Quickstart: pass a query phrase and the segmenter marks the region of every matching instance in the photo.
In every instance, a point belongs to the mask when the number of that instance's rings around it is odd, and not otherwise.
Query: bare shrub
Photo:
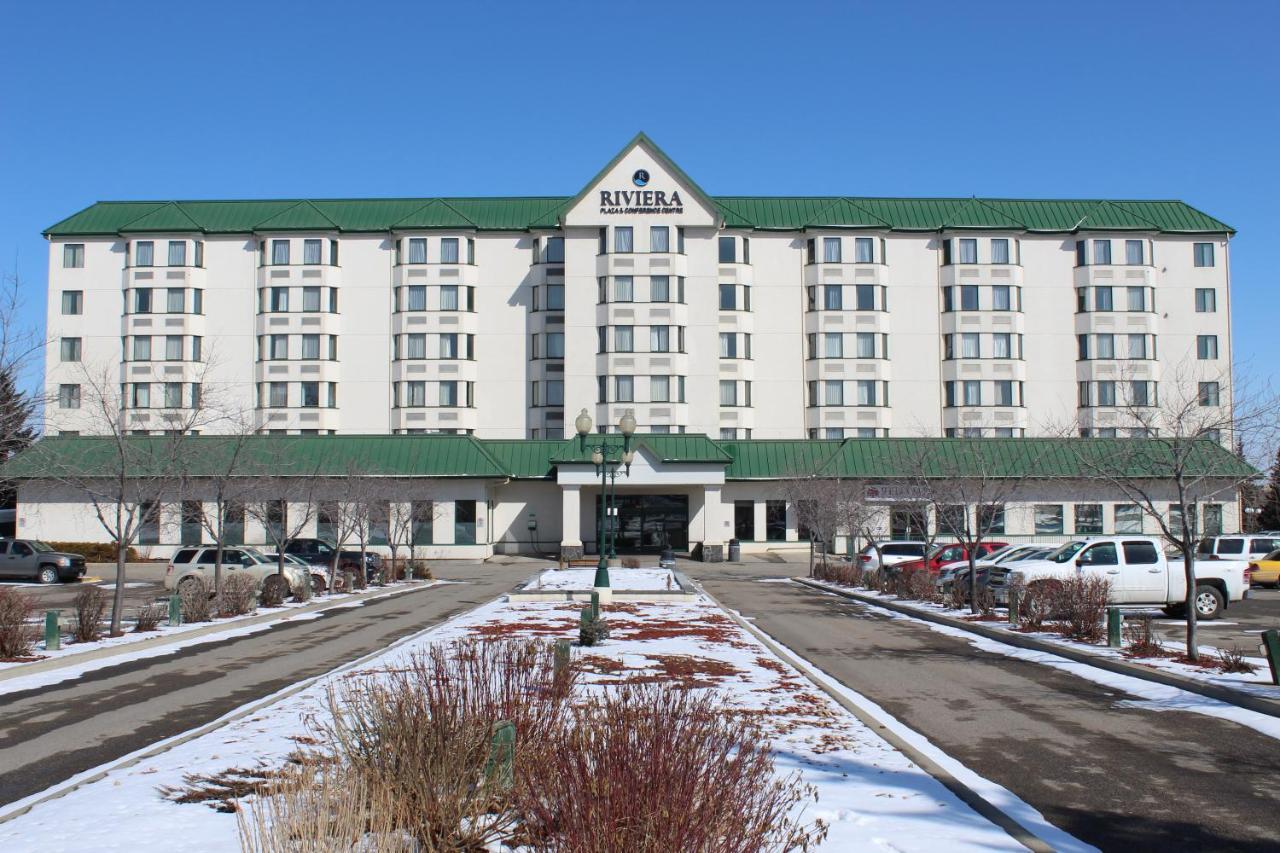
[[[291,586],[291,597],[294,602],[305,603],[311,600],[314,592],[310,575],[300,582]]]
[[[712,693],[653,684],[627,685],[593,698],[573,711],[575,719],[539,765],[518,775],[513,793],[533,850],[614,853],[663,853],[667,851],[788,850],[818,844],[827,832],[822,822],[804,828],[792,813],[793,806],[816,796],[812,787],[801,783],[797,774],[782,780],[775,776],[771,749],[754,720],[733,719],[720,711],[721,698]]]
[[[76,620],[73,635],[74,641],[80,643],[96,642],[102,638],[102,623],[110,602],[109,598],[101,588],[96,586],[88,586],[79,590],[74,600]]]
[[[857,587],[864,583],[865,571],[857,562],[850,562],[842,560],[831,560],[815,564],[814,569],[815,578],[844,586]]]
[[[191,575],[181,581],[178,587],[183,622],[189,623],[208,622],[212,616],[212,603],[208,583],[200,575]]]
[[[633,557],[626,557],[621,559],[621,567],[625,569],[637,569],[641,567],[639,558]]]
[[[7,660],[31,657],[38,635],[38,628],[29,622],[35,613],[36,606],[33,597],[18,590],[0,587],[0,660]]]
[[[148,632],[157,630],[160,624],[167,616],[167,606],[159,603],[153,603],[141,606],[137,612],[133,632],[138,633]]]
[[[261,584],[259,594],[259,606],[264,607],[278,607],[282,605],[286,594],[290,592],[289,582],[278,574],[273,573],[264,578]]]
[[[217,603],[217,615],[224,617],[231,617],[245,615],[255,611],[258,585],[257,581],[249,574],[238,572],[232,574],[223,581],[221,594]]]
[[[1232,673],[1253,674],[1257,669],[1256,665],[1247,660],[1244,653],[1238,645],[1234,645],[1229,649],[1220,649],[1218,653],[1218,669],[1224,673]]]
[[[965,608],[967,601],[967,596],[964,588],[960,583],[953,582],[949,589],[949,604],[952,609],[960,610]]]
[[[994,614],[996,604],[994,594],[988,585],[983,584],[979,586],[977,594],[977,604],[978,612],[984,616],[990,616]]]
[[[426,560],[419,559],[411,561],[410,564],[414,578],[421,580],[429,580],[434,578],[432,571]]]
[[[1060,581],[1054,580],[1038,581],[1027,584],[1023,593],[1020,606],[1022,629],[1029,632],[1039,632],[1044,630],[1047,624],[1054,616],[1059,594]]]
[[[1098,643],[1106,637],[1105,618],[1111,584],[1108,580],[1096,577],[1074,577],[1060,581],[1052,608],[1061,621],[1057,631],[1066,638],[1088,643]]]
[[[903,573],[902,586],[906,597],[927,602],[934,602],[940,599],[933,574],[924,568],[915,570],[908,570]]]
[[[1158,632],[1154,630],[1154,622],[1151,616],[1146,614],[1137,614],[1125,618],[1122,628],[1125,643],[1124,654],[1134,657],[1164,657],[1168,656]]]

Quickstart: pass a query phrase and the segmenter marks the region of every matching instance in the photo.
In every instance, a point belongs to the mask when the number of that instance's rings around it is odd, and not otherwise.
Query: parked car
[[[311,564],[294,555],[286,553],[284,557],[287,566],[292,566],[310,574],[313,592],[320,593],[326,591],[329,566],[325,564]],[[278,566],[279,552],[264,552],[263,557],[269,562]]]
[[[936,575],[944,565],[959,562],[967,562],[969,558],[967,547],[961,543],[938,544],[923,558],[900,563],[893,568],[902,571],[907,571],[925,569]],[[986,558],[992,553],[1008,546],[1008,542],[983,542],[976,547],[976,555],[978,559]]]
[[[167,590],[180,590],[183,584],[195,576],[202,577],[212,588],[217,562],[217,549],[212,547],[179,549],[171,558],[166,569],[164,585]],[[249,574],[260,586],[266,578],[278,573],[278,564],[253,548],[237,546],[224,548],[222,554],[222,565],[225,579],[233,574]],[[293,565],[285,565],[285,577],[291,588],[311,578],[309,570]]]
[[[0,539],[0,577],[33,579],[45,584],[77,581],[87,572],[84,556],[56,551],[52,546],[38,540],[16,539]]]
[[[1259,560],[1280,548],[1280,533],[1265,532],[1256,534],[1222,535],[1202,538],[1197,545],[1197,560],[1229,559],[1234,560]]]
[[[894,540],[867,546],[858,554],[858,562],[864,569],[871,570],[880,569],[882,560],[885,566],[892,566],[905,561],[922,558],[926,552],[927,546],[925,542],[912,540]]]
[[[300,538],[289,541],[285,548],[285,553],[295,556],[312,566],[331,566],[336,552],[338,555],[338,571],[357,571],[360,566],[360,551],[349,549],[338,551],[333,543],[317,538]],[[371,580],[381,569],[381,557],[377,554],[369,550],[365,555],[365,564],[363,568],[366,580]]]
[[[1259,559],[1251,560],[1249,564],[1252,571],[1250,578],[1252,584],[1267,584],[1276,588],[1280,588],[1280,548]]]
[[[1002,566],[1006,569],[1016,563],[1031,559],[1042,559],[1061,545],[1036,543],[1033,544],[1010,545],[992,552],[974,564],[978,574],[978,582],[981,587],[987,584],[991,570]],[[953,584],[960,583],[966,587],[969,574],[968,560],[943,565],[934,583],[941,593],[948,594]]]
[[[1102,577],[1111,582],[1110,602],[1114,604],[1160,606],[1171,616],[1183,615],[1186,586],[1183,561],[1166,558],[1159,537],[1135,536],[1100,536],[1068,542],[1042,560],[1029,560],[1018,565],[1015,570],[1027,585],[1050,583],[1076,577]],[[1194,601],[1198,617],[1207,620],[1216,619],[1230,602],[1243,600],[1248,595],[1250,567],[1246,560],[1199,560],[1196,565],[1196,592]],[[997,603],[1007,603],[1008,575],[999,579],[993,575],[989,582]]]

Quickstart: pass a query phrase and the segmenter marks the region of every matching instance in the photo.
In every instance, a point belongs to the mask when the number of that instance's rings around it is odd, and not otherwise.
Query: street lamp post
[[[616,475],[619,467],[623,467],[627,477],[635,455],[629,444],[637,426],[633,411],[627,410],[619,420],[618,428],[623,438],[622,444],[608,442],[606,434],[601,434],[595,443],[590,444],[591,460],[601,478],[601,501],[597,525],[597,547],[600,555],[593,586],[598,589],[608,589],[610,585],[608,569],[608,560],[610,553],[615,553],[615,526],[612,517],[616,512]],[[591,431],[592,420],[585,407],[574,420],[581,450],[585,452],[588,448],[587,438]],[[614,488],[611,495],[609,487],[612,482]],[[606,545],[606,525],[609,539]]]

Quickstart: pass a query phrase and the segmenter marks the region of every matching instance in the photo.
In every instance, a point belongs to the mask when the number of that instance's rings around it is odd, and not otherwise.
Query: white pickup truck
[[[998,577],[993,573],[989,584],[996,600],[1006,603],[1009,574],[1016,570],[1027,585],[1082,576],[1102,577],[1111,583],[1110,601],[1115,604],[1159,606],[1172,616],[1184,612],[1186,587],[1183,561],[1166,559],[1159,537],[1127,536],[1089,537],[1068,542],[1041,560],[1029,560],[1012,565]],[[1230,602],[1245,599],[1249,590],[1248,563],[1242,560],[1197,560],[1195,604],[1198,618],[1208,620],[1217,618]]]

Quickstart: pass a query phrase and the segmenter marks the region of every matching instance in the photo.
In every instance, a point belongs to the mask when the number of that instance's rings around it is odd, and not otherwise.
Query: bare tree
[[[1257,476],[1257,471],[1226,448],[1252,448],[1256,458],[1269,458],[1275,453],[1277,420],[1280,404],[1271,392],[1230,385],[1231,373],[1208,374],[1185,361],[1160,379],[1158,396],[1127,381],[1117,382],[1117,430],[1131,438],[1081,440],[1069,443],[1079,468],[1090,481],[1106,484],[1135,504],[1182,556],[1186,595],[1178,612],[1185,611],[1187,657],[1199,660],[1196,599],[1200,595],[1214,594],[1198,586],[1196,576],[1197,522],[1202,501],[1233,499],[1241,487]]]
[[[36,423],[41,405],[49,403],[42,394],[23,388],[24,379],[36,380],[28,373],[38,364],[38,357],[48,342],[32,325],[24,322],[20,315],[23,304],[23,280],[15,270],[0,277],[0,464],[31,445],[37,436]],[[0,465],[0,486],[6,505],[12,505],[15,496],[5,468]]]
[[[190,442],[182,461],[186,481],[209,499],[200,501],[199,524],[215,543],[214,589],[216,597],[222,595],[223,557],[227,541],[229,518],[232,509],[242,507],[252,491],[247,476],[255,471],[252,447],[255,442],[253,424],[246,413],[233,413],[223,417],[219,434],[199,438]]]
[[[255,520],[263,529],[267,540],[277,552],[277,575],[285,579],[286,550],[289,543],[302,536],[317,514],[316,494],[321,479],[316,472],[296,472],[253,477],[249,498],[244,505],[246,516]],[[276,464],[287,470],[289,464],[280,458]]]
[[[821,553],[824,568],[831,544],[842,534],[852,543],[860,537],[879,550],[880,539],[879,526],[884,516],[883,509],[867,500],[867,483],[862,479],[801,475],[788,478],[782,484],[784,497],[793,507],[798,522],[810,530],[823,545]]]

